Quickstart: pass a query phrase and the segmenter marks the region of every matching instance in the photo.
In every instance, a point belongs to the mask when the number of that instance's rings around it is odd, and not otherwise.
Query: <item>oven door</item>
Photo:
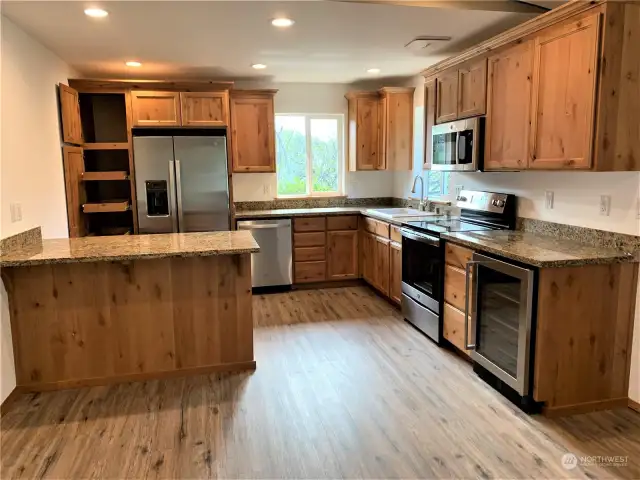
[[[472,278],[473,300],[470,310],[467,300],[465,319],[471,318],[471,344],[468,337],[469,329],[465,327],[465,339],[466,347],[471,350],[471,358],[508,385],[521,395],[529,395],[530,357],[531,355],[534,271],[474,253],[473,260],[467,264],[467,279]]]
[[[439,300],[441,296],[443,255],[441,250],[439,236],[434,236],[415,231],[407,228],[402,228],[402,292],[407,295],[436,314],[439,314]]]

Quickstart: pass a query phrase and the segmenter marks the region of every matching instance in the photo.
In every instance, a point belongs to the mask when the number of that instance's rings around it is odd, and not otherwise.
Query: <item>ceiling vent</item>
[[[405,45],[405,48],[412,52],[414,55],[425,56],[430,54],[440,46],[451,40],[451,36],[431,36],[426,35],[422,36],[417,36]]]

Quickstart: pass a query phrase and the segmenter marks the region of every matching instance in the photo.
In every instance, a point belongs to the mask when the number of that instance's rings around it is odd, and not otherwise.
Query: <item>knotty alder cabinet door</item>
[[[578,20],[574,20],[556,27],[551,27],[535,39],[534,75],[533,79],[532,126],[530,136],[530,151],[529,168],[538,169],[589,169],[592,164],[592,148],[594,129],[594,115],[596,95],[596,73],[600,26],[600,14]]]
[[[331,231],[327,232],[327,280],[337,280],[358,278],[358,230],[351,230],[349,231]]]
[[[181,124],[184,126],[227,126],[229,114],[229,100],[227,91],[219,92],[180,92],[181,114]]]
[[[140,91],[132,91],[131,96],[133,119],[133,126],[181,126],[180,97],[180,92]]]
[[[72,144],[81,145],[84,143],[80,113],[79,99],[79,95],[77,91],[64,84],[59,84],[59,94],[61,113],[62,128],[63,138],[63,142]]]
[[[527,168],[528,159],[532,69],[533,65],[533,42],[530,41],[492,56],[488,59],[488,78],[484,170],[518,170]]]
[[[274,97],[275,90],[257,92],[249,91],[232,91],[230,101],[233,173],[251,172],[276,172],[275,135]]]
[[[486,65],[486,58],[458,70],[457,118],[460,119],[484,114],[486,110],[486,76],[487,72]]]
[[[389,298],[400,305],[402,290],[402,253],[401,244],[397,242],[390,242],[390,263],[389,286]]]
[[[380,168],[380,149],[382,145],[379,128],[380,120],[380,99],[377,92],[350,92],[345,96],[348,100],[348,140],[347,138],[349,161],[349,167],[350,171],[363,170],[375,170]]]
[[[442,123],[455,120],[457,118],[458,98],[458,71],[456,70],[437,78],[436,109],[436,123]]]
[[[413,102],[414,88],[402,88],[386,87],[379,90],[381,95],[380,120],[380,135],[381,145],[379,157],[379,169],[411,171],[413,163]]]
[[[86,193],[83,181],[84,163],[83,148],[76,146],[63,146],[63,161],[66,199],[68,220],[68,226],[69,236],[72,238],[86,235],[86,224],[82,210],[82,206],[86,201]]]
[[[425,82],[424,91],[424,109],[425,115],[424,126],[425,130],[424,133],[425,139],[424,162],[423,169],[430,169],[433,150],[432,137],[432,128],[436,123],[436,79],[432,79]]]

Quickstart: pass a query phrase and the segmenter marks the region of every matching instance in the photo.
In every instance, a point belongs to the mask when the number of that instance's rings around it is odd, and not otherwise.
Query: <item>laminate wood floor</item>
[[[640,415],[628,409],[554,420],[526,416],[477,378],[466,361],[436,346],[404,322],[397,311],[365,287],[302,291],[254,297],[257,372],[215,375],[23,395],[1,421],[1,478],[14,478],[318,478],[640,478]],[[625,456],[628,465],[619,467],[581,466],[566,471],[560,460],[567,451],[580,456]]]

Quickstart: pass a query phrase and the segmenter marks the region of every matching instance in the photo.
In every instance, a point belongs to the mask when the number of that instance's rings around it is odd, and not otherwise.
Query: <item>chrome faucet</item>
[[[420,212],[425,210],[424,193],[424,181],[421,175],[416,175],[414,179],[413,185],[412,188],[411,193],[416,193],[416,184],[418,180],[420,180],[421,188],[419,207]]]

